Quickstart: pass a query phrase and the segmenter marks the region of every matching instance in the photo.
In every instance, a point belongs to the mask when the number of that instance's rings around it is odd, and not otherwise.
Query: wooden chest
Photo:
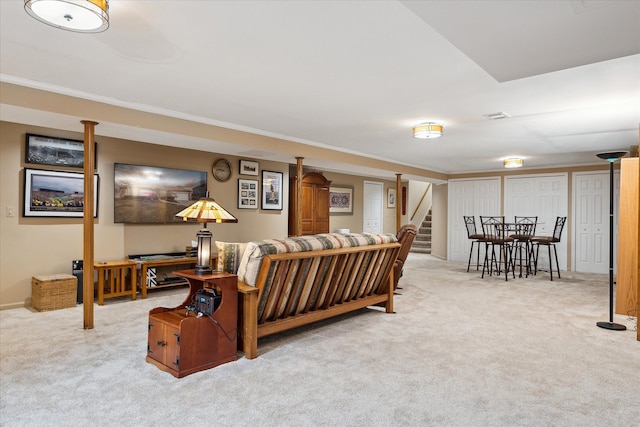
[[[33,308],[39,311],[47,311],[72,307],[76,306],[77,279],[75,276],[67,274],[55,274],[51,275],[32,276],[32,304]]]

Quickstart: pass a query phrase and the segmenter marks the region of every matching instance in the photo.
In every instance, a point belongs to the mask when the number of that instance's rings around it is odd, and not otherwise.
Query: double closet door
[[[539,236],[552,236],[557,216],[568,217],[568,173],[547,174],[520,176],[505,176],[505,200],[504,213],[506,221],[513,221],[515,216],[538,216],[535,234]],[[570,220],[566,222],[562,233],[561,241],[556,247],[560,269],[567,270],[567,252]],[[544,268],[549,265],[547,251],[541,248],[538,265]]]
[[[499,177],[491,177],[486,179],[456,180],[449,180],[448,188],[448,260],[467,262],[469,256],[470,242],[468,238],[463,216],[475,215],[478,232],[482,230],[479,220],[479,216],[491,216],[500,215],[501,207],[501,186]]]
[[[468,261],[470,244],[462,216],[475,215],[478,231],[482,232],[478,216],[489,216],[504,215],[507,221],[513,221],[514,216],[538,216],[537,235],[552,235],[557,216],[568,216],[568,175],[562,174],[510,176],[504,178],[504,210],[501,198],[502,190],[501,177],[493,177],[482,179],[460,180],[450,180],[448,187],[448,259],[456,261]],[[557,246],[560,268],[567,270],[567,246],[568,228],[565,224],[561,243]],[[541,251],[541,265],[548,263],[547,255]]]

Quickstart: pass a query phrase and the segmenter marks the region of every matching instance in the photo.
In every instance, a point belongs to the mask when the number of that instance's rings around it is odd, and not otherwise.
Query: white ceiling
[[[640,1],[161,1],[157,2],[110,0],[110,28],[101,34],[76,34],[39,23],[24,12],[22,0],[0,1],[0,80],[132,108],[345,151],[447,174],[499,170],[503,157],[525,157],[525,169],[600,163],[595,152],[624,150],[637,143],[640,118]],[[296,153],[285,154],[219,141],[210,141],[101,121],[95,134],[252,157],[260,157],[292,162]],[[78,119],[5,103],[0,92],[0,119],[78,131]],[[437,121],[445,126],[444,136],[434,140],[412,139],[411,126],[423,121]],[[351,173],[357,170],[337,160],[333,162],[315,160],[315,166]],[[511,118],[490,121],[482,115],[503,111]]]

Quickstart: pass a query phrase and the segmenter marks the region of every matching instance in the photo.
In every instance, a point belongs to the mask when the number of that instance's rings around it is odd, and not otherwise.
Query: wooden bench
[[[254,287],[239,281],[238,345],[248,359],[257,358],[257,343],[259,338],[270,335],[374,305],[383,305],[387,313],[393,313],[394,267],[401,245],[397,242],[299,252],[270,254],[264,255]]]

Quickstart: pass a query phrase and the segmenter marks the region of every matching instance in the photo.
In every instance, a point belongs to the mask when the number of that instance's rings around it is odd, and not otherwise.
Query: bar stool
[[[534,258],[533,247],[531,240],[535,234],[535,231],[537,223],[537,216],[529,217],[515,216],[514,229],[514,233],[510,235],[514,240],[515,257],[513,259],[513,268],[515,268],[515,264],[516,258],[519,262],[519,269],[520,267],[519,277],[522,277],[523,249],[525,254],[525,261],[526,265],[525,270],[525,277],[533,273],[533,262]]]
[[[484,234],[477,231],[475,220],[475,216],[463,216],[469,240],[471,240],[471,246],[470,250],[468,263],[467,272],[469,272],[471,258],[473,252],[474,244],[477,244],[477,255],[476,270],[480,270],[479,269],[480,243],[484,242]]]
[[[531,238],[532,244],[536,246],[536,253],[534,261],[534,271],[538,272],[538,258],[540,245],[547,246],[548,250],[550,279],[553,282],[553,264],[551,256],[551,247],[553,247],[553,251],[555,256],[556,268],[558,274],[558,278],[561,278],[557,253],[556,243],[560,243],[563,229],[567,217],[557,217],[553,234],[552,236],[535,236]]]
[[[482,224],[486,251],[482,275],[483,279],[486,270],[490,276],[493,272],[493,266],[495,265],[497,273],[501,274],[502,265],[504,264],[505,280],[508,280],[509,267],[512,266],[512,252],[514,239],[507,235],[507,228],[504,220],[504,216],[479,216]],[[497,260],[495,250],[498,246],[499,254]],[[489,246],[491,246],[491,256],[489,259]],[[512,273],[514,279],[515,273],[512,267]]]

